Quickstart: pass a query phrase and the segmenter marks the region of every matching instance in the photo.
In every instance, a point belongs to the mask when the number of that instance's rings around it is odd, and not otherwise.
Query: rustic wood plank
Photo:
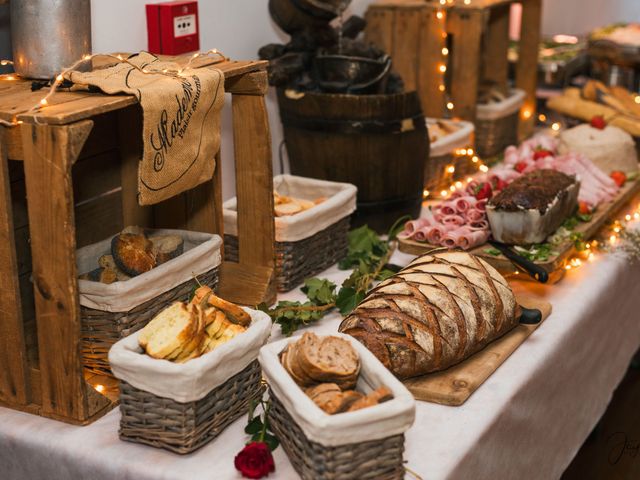
[[[366,21],[365,34],[365,39],[374,44],[385,52],[389,54],[393,53],[394,37],[394,23],[395,15],[393,11],[386,9],[373,8],[373,6],[367,10],[365,17]]]
[[[225,91],[233,94],[256,95],[265,95],[268,90],[268,79],[266,71],[258,71],[260,72],[248,73],[237,77],[233,77],[225,80]]]
[[[395,65],[394,69],[402,76],[406,91],[411,91],[416,90],[418,83],[419,44],[420,40],[421,9],[417,8],[406,8],[395,11],[394,31],[394,42],[392,56]]]
[[[0,118],[10,122],[14,117],[27,123],[33,123],[37,122],[58,125],[66,124],[89,118],[93,116],[121,109],[137,103],[135,97],[127,95],[106,95],[79,91],[73,92],[58,92],[50,98],[49,105],[40,111],[27,113],[43,96],[43,92],[30,92],[30,82],[19,79],[11,82],[9,93],[3,94],[3,103],[0,107]],[[255,72],[266,71],[267,61],[230,61],[215,64],[209,67],[219,69],[225,74],[225,81],[232,87],[232,78]],[[194,62],[194,66],[210,64],[212,60],[203,57]]]
[[[425,116],[436,118],[441,118],[445,111],[445,92],[440,90],[440,85],[444,85],[444,79],[442,74],[438,69],[438,63],[433,59],[442,58],[442,49],[445,45],[441,34],[442,30],[441,20],[437,18],[437,9],[423,8],[420,12],[420,29],[418,63],[418,73],[417,88]]]
[[[270,133],[264,97],[243,95],[233,95],[232,100],[233,127],[236,174],[236,187],[238,202],[238,222],[239,256],[240,263],[246,265],[256,265],[273,268],[275,236],[273,206],[273,180]]]
[[[236,188],[238,200],[238,229],[240,262],[268,266],[273,266],[275,233],[273,207],[273,181],[270,134],[264,97],[234,95],[232,99],[234,144],[236,173]]]
[[[118,111],[118,134],[120,149],[120,174],[122,190],[122,218],[124,226],[134,226],[149,227],[153,226],[153,206],[140,206],[138,202],[138,169],[142,154],[142,109],[138,106],[132,106]]]
[[[495,8],[491,9],[488,26],[483,44],[482,79],[495,85],[496,88],[506,96],[508,93],[508,65],[509,31],[510,9],[510,5],[502,5]]]
[[[21,126],[19,125],[9,128],[7,128],[5,134],[5,140],[4,140],[7,150],[7,155],[9,159],[14,160],[23,160],[24,155],[22,149],[22,143],[20,130]]]
[[[532,133],[535,123],[538,53],[541,33],[542,11],[542,0],[522,0],[522,18],[518,62],[516,66],[516,87],[525,91],[526,95],[521,111],[528,111],[531,115],[526,119],[521,115],[519,137],[524,138]]]
[[[448,29],[453,36],[451,58],[451,94],[454,104],[454,116],[471,121],[475,120],[480,68],[480,50],[483,26],[483,11],[477,10],[462,11],[453,9],[449,11],[447,17]]]
[[[7,152],[4,141],[5,135],[5,128],[0,126],[0,370],[4,372],[0,376],[0,400],[25,404],[30,401],[30,387],[27,375],[27,362],[22,319],[21,304],[17,301],[20,297],[18,281],[18,265],[15,248],[13,218],[12,217]]]
[[[121,188],[120,167],[120,158],[117,150],[112,150],[94,156],[77,161],[72,168],[72,173],[74,196],[74,200],[77,205],[88,201],[96,197]]]
[[[90,132],[93,124],[89,120],[65,127],[58,127],[46,125],[30,125],[22,130],[24,144],[26,185],[29,203],[31,241],[34,267],[33,272],[38,333],[38,344],[41,362],[40,369],[42,385],[42,410],[43,414],[85,421],[88,415],[85,397],[86,393],[80,354],[81,329],[75,258],[76,246],[71,168]]]
[[[186,213],[188,230],[209,233],[216,233],[217,226],[215,222],[216,212],[215,213],[216,205],[215,203],[217,195],[215,188],[214,178],[185,193],[186,197]]]
[[[452,406],[462,405],[507,359],[539,326],[542,322],[536,325],[519,325],[503,336],[487,345],[484,349],[468,358],[462,362],[445,370],[402,381],[412,393],[417,400],[425,401]],[[550,303],[532,296],[518,295],[517,299],[519,304],[529,308],[540,310],[544,321],[551,313],[552,307]]]
[[[220,269],[220,280],[217,292],[221,297],[229,301],[243,305],[254,307],[260,303],[264,302],[270,305],[275,302],[277,294],[273,280],[274,271],[272,267],[267,267],[259,265],[243,264],[228,262],[223,262]]]
[[[76,243],[78,248],[98,242],[113,236],[122,230],[126,226],[123,222],[122,203],[122,191],[119,189],[114,191],[80,204],[75,207],[76,230]]]

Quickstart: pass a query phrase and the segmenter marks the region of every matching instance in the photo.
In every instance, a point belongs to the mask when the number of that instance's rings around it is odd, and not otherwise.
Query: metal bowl
[[[390,71],[391,59],[387,54],[377,59],[362,57],[328,53],[317,55],[314,60],[314,72],[317,82],[324,91],[336,93],[381,93],[384,89],[387,77]]]

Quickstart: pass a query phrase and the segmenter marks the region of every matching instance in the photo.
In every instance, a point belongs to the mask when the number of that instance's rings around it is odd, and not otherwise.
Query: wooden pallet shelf
[[[538,46],[540,39],[541,11],[541,0],[472,0],[468,6],[461,1],[441,5],[439,1],[415,0],[380,0],[369,7],[366,13],[367,26],[365,33],[367,38],[392,56],[394,69],[403,77],[407,90],[418,90],[425,114],[430,117],[441,118],[446,110],[446,96],[441,89],[443,74],[438,70],[443,61],[442,49],[443,45],[442,31],[447,32],[449,49],[446,82],[454,107],[452,116],[475,122],[479,85],[484,81],[492,82],[500,91],[507,92],[508,70],[509,17],[511,4],[522,3],[522,23],[515,86],[526,92],[526,99],[521,111],[521,130],[524,135],[532,130],[535,119]],[[440,12],[444,13],[444,21],[438,17]]]
[[[42,92],[31,92],[31,81],[0,78],[0,119],[10,122],[15,118],[24,123],[11,127],[0,127],[0,373],[0,405],[76,424],[87,424],[114,407],[114,401],[91,386],[97,382],[84,373],[81,355],[81,326],[75,257],[77,249],[115,234],[128,224],[154,228],[173,228],[223,234],[220,154],[212,180],[163,203],[145,208],[137,204],[137,168],[142,146],[141,110],[134,97],[122,95],[111,96],[82,92],[59,92],[50,99],[49,106],[36,115],[27,111],[42,98]],[[214,65],[225,73],[225,90],[232,94],[233,125],[240,248],[239,264],[224,263],[221,268],[220,294],[232,301],[248,305],[275,300],[273,276],[274,240],[272,168],[270,133],[264,98],[267,89],[266,62],[229,61]]]

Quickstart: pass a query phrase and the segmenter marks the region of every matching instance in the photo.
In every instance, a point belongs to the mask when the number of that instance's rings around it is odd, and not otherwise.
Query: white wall
[[[268,13],[267,0],[199,0],[201,51],[217,48],[233,59],[257,59],[257,51],[262,45],[275,42],[284,43],[288,42],[288,36],[282,32],[272,22]],[[145,4],[154,0],[92,0],[92,40],[94,53],[103,52],[130,52],[142,50],[147,48]],[[233,163],[233,141],[231,128],[230,97],[228,94],[223,117],[222,157],[223,161],[223,195],[225,199],[235,195]],[[274,160],[274,172],[279,174],[278,148],[282,138],[282,131],[274,92],[270,92],[267,101],[272,137],[272,148]],[[350,12],[362,14],[371,0],[353,0]]]
[[[572,34],[584,34],[597,27],[616,22],[640,22],[640,0],[543,0],[543,34],[550,35],[559,33]]]

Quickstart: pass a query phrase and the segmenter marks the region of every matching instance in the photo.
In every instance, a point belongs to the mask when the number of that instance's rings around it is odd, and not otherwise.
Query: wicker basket
[[[275,221],[276,232],[275,253],[276,285],[279,292],[287,292],[299,286],[305,279],[313,276],[328,268],[345,256],[348,250],[348,233],[350,225],[350,216],[356,207],[356,189],[353,185],[288,175],[279,175],[274,178],[274,189],[283,195],[312,200],[319,197],[326,197],[325,201],[304,212],[287,217],[278,217]],[[236,199],[229,199],[224,205],[225,237],[225,261],[238,262],[238,249]]]
[[[475,121],[476,135],[476,150],[481,157],[491,157],[501,153],[507,146],[517,144],[518,140],[519,111],[524,101],[525,93],[521,90],[512,90],[509,97],[503,101],[495,104],[483,105],[478,105],[476,123]]]
[[[108,312],[89,308],[81,306],[82,355],[85,370],[100,375],[112,375],[107,356],[110,348],[119,340],[141,329],[159,312],[174,302],[187,300],[194,287],[194,280],[189,280],[127,312]],[[199,283],[209,286],[215,290],[218,283],[218,267],[198,277]]]
[[[121,416],[119,435],[122,440],[145,444],[183,454],[192,452],[203,446],[215,438],[232,422],[247,413],[249,403],[261,397],[265,388],[261,385],[261,369],[258,361],[254,360],[243,370],[212,391],[201,400],[185,403],[180,403],[171,399],[160,397],[136,388],[121,380],[120,406]]]
[[[371,480],[402,479],[404,475],[403,459],[404,445],[404,434],[396,435],[380,440],[329,447],[308,440],[302,431],[270,389],[269,394],[271,402],[269,413],[270,425],[283,447],[294,468],[304,480],[327,480],[332,479],[351,480]]]
[[[347,234],[350,226],[350,218],[346,217],[325,229],[308,238],[295,242],[275,242],[276,283],[278,291],[283,292],[290,291],[302,283],[305,279],[313,276],[325,270],[336,263],[347,254],[348,246]],[[224,238],[225,246],[225,261],[238,262],[238,237],[225,234]]]
[[[222,242],[219,236],[204,233],[169,230],[156,230],[160,234],[181,234],[185,240],[185,252],[171,261],[127,281],[106,285],[80,281],[82,352],[84,367],[87,371],[99,375],[112,375],[108,359],[108,352],[117,341],[134,333],[142,328],[160,311],[176,301],[184,301],[188,298],[194,287],[194,272],[198,274],[198,281],[215,289],[218,283],[219,252]],[[110,249],[110,239],[79,249],[78,254],[79,271],[86,271],[87,267],[94,264],[99,256]],[[217,259],[212,258],[214,252]]]
[[[359,392],[368,393],[383,385],[392,391],[393,398],[382,404],[352,412],[329,415],[320,409],[293,380],[280,361],[280,354],[292,342],[298,341],[301,337],[284,339],[263,346],[258,357],[263,369],[264,376],[269,386],[269,395],[271,402],[269,413],[270,424],[296,471],[305,480],[320,480],[339,479],[348,480],[401,479],[404,474],[403,462],[404,434],[412,425],[415,417],[415,401],[413,396],[399,380],[362,344],[349,335],[338,333],[333,335],[350,342],[360,358],[361,367],[356,388]]]

